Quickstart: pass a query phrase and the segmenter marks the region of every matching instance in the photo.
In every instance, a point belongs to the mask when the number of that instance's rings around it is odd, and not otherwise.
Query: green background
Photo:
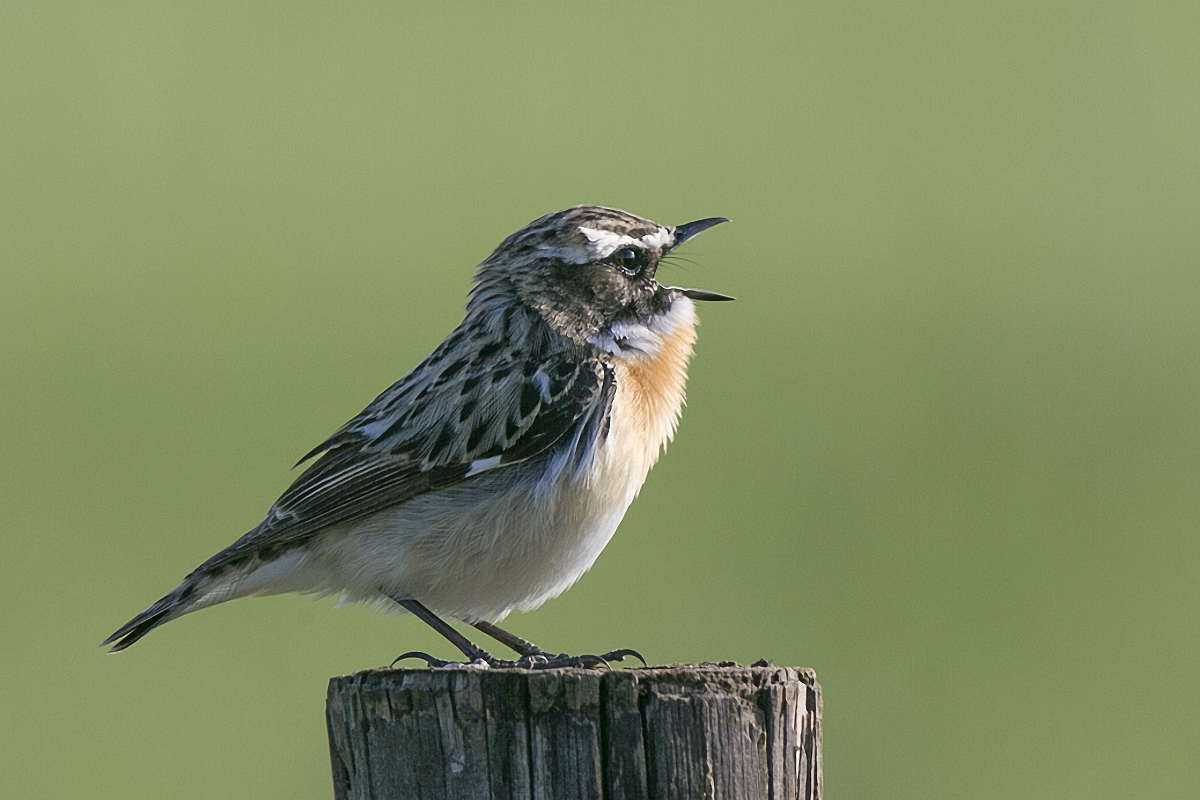
[[[385,664],[405,649],[452,653],[418,622],[294,596],[231,603],[168,625],[122,656],[104,656],[97,642],[258,521],[293,476],[288,467],[425,354],[457,323],[473,269],[503,237],[535,217],[580,202],[614,205],[671,225],[718,214],[735,220],[698,238],[662,280],[736,294],[739,303],[706,306],[680,433],[596,567],[569,593],[507,626],[544,646],[578,652],[632,645],[658,663],[728,659],[814,666],[825,689],[826,775],[831,798],[1183,797],[1200,785],[1200,491],[1200,5],[1185,3],[921,3],[456,4],[4,3],[0,8],[0,669],[0,793],[14,797],[328,798],[331,792],[322,709],[327,678]]]

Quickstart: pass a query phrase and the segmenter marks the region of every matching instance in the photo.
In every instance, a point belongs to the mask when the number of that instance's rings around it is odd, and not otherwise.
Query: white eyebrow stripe
[[[641,242],[627,235],[580,226],[579,230],[589,241],[589,255],[594,259],[603,259],[610,255],[619,247],[632,245],[641,247]]]
[[[669,230],[661,227],[653,232],[645,235],[640,239],[646,246],[660,251],[670,246],[674,241],[674,234]]]
[[[638,239],[622,234],[580,226],[579,230],[590,242],[588,249],[591,258],[597,260],[605,258],[621,247],[632,246],[659,251],[672,242],[674,237],[671,231],[661,228]]]

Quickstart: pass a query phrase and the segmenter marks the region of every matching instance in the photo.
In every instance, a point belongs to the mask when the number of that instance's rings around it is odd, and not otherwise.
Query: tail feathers
[[[117,653],[131,646],[152,630],[162,624],[184,614],[193,609],[192,599],[196,592],[196,586],[188,581],[129,621],[101,643],[101,646],[113,644],[108,653]]]

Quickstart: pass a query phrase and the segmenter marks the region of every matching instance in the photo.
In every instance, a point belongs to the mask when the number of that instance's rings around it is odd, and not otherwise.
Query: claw
[[[626,657],[631,656],[635,657],[641,662],[643,666],[648,666],[647,662],[641,654],[635,650],[627,648],[623,648],[610,651],[602,655],[601,658],[611,661],[623,661]]]
[[[421,651],[409,651],[397,657],[388,667],[394,668],[397,662],[410,658],[418,658],[426,661],[427,668],[443,668],[453,662],[448,662],[441,660]]]

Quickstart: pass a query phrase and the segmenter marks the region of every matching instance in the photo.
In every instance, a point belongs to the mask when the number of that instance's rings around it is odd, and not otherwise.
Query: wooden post
[[[694,800],[821,800],[821,694],[813,670],[765,665],[748,667],[727,663],[604,671],[568,668],[535,671],[516,669],[372,670],[329,682],[327,716],[336,800],[415,800],[457,798],[544,800]]]

